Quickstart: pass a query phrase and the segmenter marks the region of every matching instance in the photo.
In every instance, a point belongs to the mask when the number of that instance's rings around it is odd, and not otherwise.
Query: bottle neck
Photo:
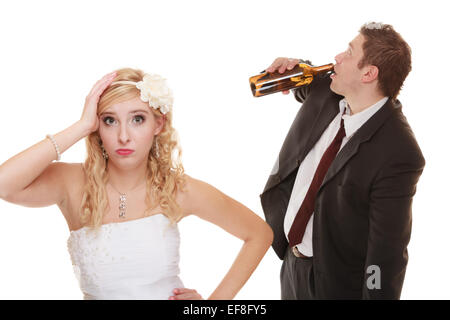
[[[334,67],[334,64],[330,63],[331,64],[321,65],[323,66],[312,67],[313,72],[317,74],[318,73],[324,73],[326,72],[333,71]]]

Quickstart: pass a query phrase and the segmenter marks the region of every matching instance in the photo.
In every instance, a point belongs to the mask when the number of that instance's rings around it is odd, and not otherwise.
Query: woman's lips
[[[116,150],[116,153],[120,155],[128,155],[134,152],[134,150],[128,149],[120,149]]]

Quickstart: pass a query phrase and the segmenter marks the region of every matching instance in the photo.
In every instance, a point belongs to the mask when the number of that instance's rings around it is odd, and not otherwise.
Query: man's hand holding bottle
[[[287,70],[291,70],[297,65],[301,62],[299,59],[282,57],[277,57],[274,61],[266,70],[266,71],[271,73],[277,71],[281,74],[285,72]],[[290,90],[285,90],[281,92],[284,94],[289,94]]]

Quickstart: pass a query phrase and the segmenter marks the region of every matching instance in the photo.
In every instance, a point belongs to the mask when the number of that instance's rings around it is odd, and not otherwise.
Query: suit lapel
[[[340,96],[331,93],[326,99],[322,97],[321,102],[317,105],[317,99],[313,99],[315,105],[303,106],[309,108],[318,108],[319,110],[315,115],[308,120],[311,124],[303,122],[302,114],[298,114],[285,140],[281,149],[277,160],[279,165],[278,172],[273,171],[273,175],[271,175],[265,187],[263,193],[277,185],[291,173],[301,163],[327,127],[339,111],[339,102]],[[305,128],[310,129],[305,132]]]
[[[334,177],[343,167],[358,151],[360,145],[369,140],[382,125],[396,108],[401,108],[400,102],[394,102],[390,99],[356,132],[339,152],[329,168],[320,188],[319,187],[318,194],[326,183]]]
[[[339,103],[333,103],[331,108],[326,106],[329,104],[325,102],[320,111],[314,122],[305,146],[302,150],[302,155],[301,153],[297,160],[303,161],[306,156],[310,151],[319,139],[331,122],[336,116],[339,111]]]

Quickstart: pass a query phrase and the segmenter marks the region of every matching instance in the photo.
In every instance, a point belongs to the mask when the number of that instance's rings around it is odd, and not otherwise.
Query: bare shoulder
[[[198,179],[194,178],[187,174],[183,174],[183,175],[185,182],[183,193],[188,194],[192,192],[194,192],[199,188],[206,187],[207,183]]]
[[[82,168],[83,163],[78,163],[58,162],[54,162],[49,165],[49,167],[53,169],[50,170],[54,170],[63,175],[66,176],[78,170],[78,174]]]
[[[183,192],[178,192],[177,202],[182,208],[184,213],[183,217],[189,215],[194,215],[199,218],[214,224],[240,239],[244,240],[252,238],[264,238],[264,242],[268,243],[272,241],[272,232],[269,226],[256,214],[244,205],[206,182],[185,175],[186,180],[186,184]]]
[[[73,186],[84,179],[85,175],[83,167],[83,163],[74,163],[60,162],[56,162],[52,164],[53,168],[58,175],[64,179],[65,184],[69,186]]]
[[[70,175],[76,175],[81,176],[79,175],[84,175],[84,163],[64,163],[65,167],[66,165],[67,170]]]
[[[83,167],[83,163],[54,162],[49,167],[50,175],[55,179],[59,180],[56,184],[55,180],[54,186],[58,185],[62,190],[60,191],[64,193],[61,203],[57,204],[61,207],[66,207],[68,204],[73,202],[71,198],[77,194],[83,184],[85,180],[85,175]]]
[[[68,188],[69,192],[74,192],[80,189],[85,183],[86,179],[86,175],[83,163],[67,163],[65,164],[66,168],[66,177],[68,180]]]
[[[185,216],[196,213],[208,203],[225,201],[228,197],[220,191],[211,185],[201,180],[192,177],[184,173],[185,182],[183,190],[177,190],[176,200],[178,204],[181,208],[183,212],[183,216]]]
[[[183,175],[184,180],[184,184],[181,189],[179,187],[176,193],[176,201],[182,210],[184,216],[191,214],[190,210],[192,199],[192,195],[195,195],[195,190],[197,187],[197,185],[202,182],[186,174]]]
[[[58,205],[60,209],[66,219],[70,230],[78,229],[82,226],[78,214],[78,209],[80,205],[82,199],[83,187],[86,181],[86,177],[83,163],[64,163],[62,162],[57,164],[59,164],[61,169],[64,173],[64,190],[65,196],[63,202]]]
[[[178,189],[176,195],[176,202],[180,207],[182,211],[182,215],[185,216],[192,214],[193,210],[193,204],[195,203],[195,199],[198,195],[199,189],[201,189],[204,182],[194,178],[186,174],[183,175],[184,180],[184,184],[182,188]]]

